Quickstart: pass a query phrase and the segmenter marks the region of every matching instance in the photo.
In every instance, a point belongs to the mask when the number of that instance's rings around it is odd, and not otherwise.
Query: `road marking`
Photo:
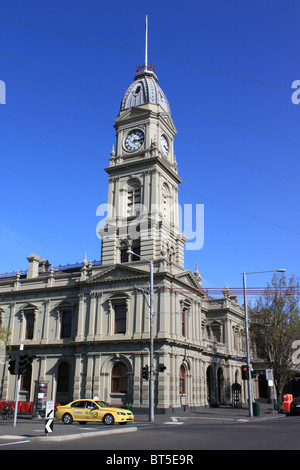
[[[28,440],[24,440],[20,441],[14,442],[3,443],[5,444],[0,444],[0,447],[5,446],[13,445],[17,444],[21,444],[31,442]]]
[[[173,421],[169,422],[165,422],[164,424],[179,425],[184,424],[183,422],[179,422],[177,417],[171,417],[171,420]]]
[[[163,424],[174,425],[181,425],[185,423],[181,422],[166,422]]]
[[[1,439],[25,439],[25,436],[21,435],[4,435],[0,436]]]
[[[232,421],[235,421],[235,419],[226,418],[220,417],[209,417],[200,416],[196,417],[182,417],[179,419],[188,420],[198,419],[213,420]]]

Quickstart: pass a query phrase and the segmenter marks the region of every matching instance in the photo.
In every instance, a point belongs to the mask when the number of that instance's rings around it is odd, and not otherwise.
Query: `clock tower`
[[[109,167],[105,169],[109,176],[108,203],[106,225],[99,232],[102,238],[102,265],[134,261],[139,258],[128,254],[127,250],[152,260],[166,260],[182,269],[184,265],[184,244],[186,240],[179,227],[178,186],[182,180],[179,178],[174,149],[174,138],[176,131],[171,115],[168,100],[159,85],[153,66],[138,66],[134,80],[127,90],[122,100],[119,113],[114,126],[116,130],[116,144],[112,149]]]

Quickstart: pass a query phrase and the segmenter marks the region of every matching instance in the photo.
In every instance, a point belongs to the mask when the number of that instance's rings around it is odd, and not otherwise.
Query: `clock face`
[[[165,157],[166,156],[167,156],[169,152],[169,146],[167,138],[163,135],[161,137],[161,145],[162,151]]]
[[[129,133],[125,140],[125,146],[128,151],[135,151],[139,149],[143,143],[144,141],[144,133],[140,130],[134,130],[130,132]]]

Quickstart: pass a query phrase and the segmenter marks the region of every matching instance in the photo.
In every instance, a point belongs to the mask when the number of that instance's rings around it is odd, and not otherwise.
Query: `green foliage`
[[[295,342],[300,340],[300,322],[299,295],[300,291],[299,284],[293,275],[287,282],[285,275],[277,273],[273,277],[270,285],[268,285],[263,296],[258,299],[256,305],[252,311],[250,331],[253,346],[258,356],[265,361],[267,368],[273,368],[274,380],[278,396],[281,396],[283,387],[292,377],[295,371],[295,364],[293,364],[293,357]]]
[[[2,326],[0,326],[0,341],[4,343],[6,350],[6,354],[9,353],[10,347],[7,347],[7,345],[11,332],[9,328],[5,328]]]

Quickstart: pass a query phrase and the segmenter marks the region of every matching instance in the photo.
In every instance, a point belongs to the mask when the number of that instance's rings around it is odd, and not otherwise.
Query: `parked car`
[[[300,414],[300,397],[295,397],[290,404],[290,415],[293,415]]]
[[[72,424],[73,421],[77,421],[82,424],[85,424],[89,421],[95,421],[102,422],[107,425],[113,425],[114,423],[125,424],[134,420],[134,416],[131,410],[114,407],[105,402],[100,400],[80,399],[63,406],[58,406],[57,410],[55,413],[55,418],[60,419],[66,424]]]

